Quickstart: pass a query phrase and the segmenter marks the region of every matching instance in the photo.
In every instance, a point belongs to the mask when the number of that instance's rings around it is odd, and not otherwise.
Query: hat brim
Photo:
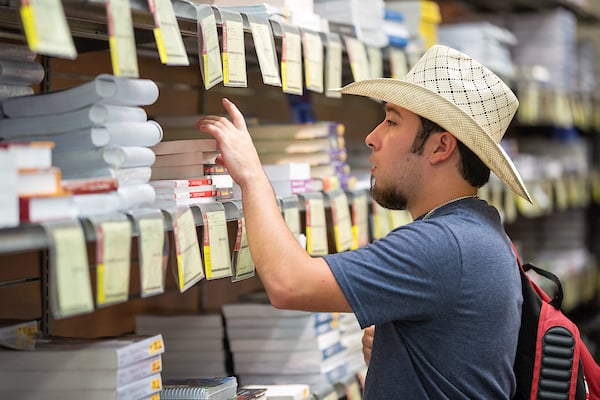
[[[342,93],[369,97],[397,105],[434,122],[448,131],[478,156],[485,165],[516,194],[531,202],[531,198],[520,176],[513,163],[504,150],[473,118],[447,99],[442,96],[423,87],[410,82],[387,78],[378,78],[353,82],[338,90]]]

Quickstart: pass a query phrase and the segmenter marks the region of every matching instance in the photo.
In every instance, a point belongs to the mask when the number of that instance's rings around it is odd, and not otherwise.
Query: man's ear
[[[446,131],[442,131],[434,134],[431,142],[433,146],[433,150],[430,156],[430,163],[435,164],[445,161],[452,157],[458,147],[457,140],[453,135]]]

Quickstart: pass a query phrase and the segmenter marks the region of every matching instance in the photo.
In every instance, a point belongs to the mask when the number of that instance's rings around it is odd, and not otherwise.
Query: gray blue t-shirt
[[[426,219],[418,218],[410,224],[395,229],[385,237],[355,251],[328,255],[325,258],[362,327],[376,325],[374,341],[364,395],[364,400],[385,399],[509,399],[515,391],[513,368],[518,336],[522,298],[520,278],[515,257],[496,210],[485,202],[473,197],[442,206]]]

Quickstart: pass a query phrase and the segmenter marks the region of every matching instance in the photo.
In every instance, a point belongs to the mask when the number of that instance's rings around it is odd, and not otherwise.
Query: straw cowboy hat
[[[531,202],[531,198],[515,166],[501,146],[500,142],[518,107],[518,100],[511,90],[490,70],[468,56],[454,49],[436,44],[428,50],[402,80],[385,78],[364,80],[352,83],[340,89],[341,93],[366,96],[398,105],[436,123],[451,133],[478,156],[513,192]]]

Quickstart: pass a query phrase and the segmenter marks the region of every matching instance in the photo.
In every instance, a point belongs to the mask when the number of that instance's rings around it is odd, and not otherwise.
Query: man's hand
[[[222,103],[230,118],[219,116],[207,115],[200,118],[195,124],[196,128],[213,136],[217,141],[220,153],[216,159],[216,163],[225,166],[235,182],[243,187],[254,182],[257,177],[266,179],[256,150],[253,143],[245,122],[244,117],[237,107],[230,100],[223,98]]]
[[[373,325],[368,327],[363,330],[362,345],[363,354],[364,360],[367,366],[369,365],[373,343],[373,341],[375,326]]]

